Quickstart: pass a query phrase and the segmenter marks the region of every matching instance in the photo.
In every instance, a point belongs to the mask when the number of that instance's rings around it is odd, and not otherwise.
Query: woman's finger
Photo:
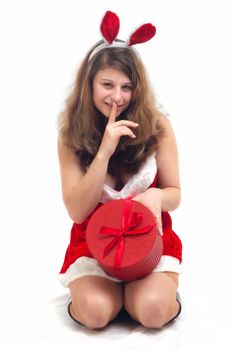
[[[113,102],[109,117],[108,123],[111,124],[115,123],[116,116],[117,112],[117,106],[115,102]]]
[[[123,126],[131,127],[135,128],[138,127],[138,123],[133,122],[128,120],[120,120],[116,122],[115,121],[115,125],[116,127]]]
[[[136,138],[136,135],[131,131],[132,130],[128,128],[123,126],[124,127],[118,127],[120,128],[116,129],[116,133],[117,137],[125,136],[129,136],[133,138]]]
[[[161,236],[163,236],[162,224],[161,220],[161,216],[158,214],[155,215],[158,227],[158,231]]]

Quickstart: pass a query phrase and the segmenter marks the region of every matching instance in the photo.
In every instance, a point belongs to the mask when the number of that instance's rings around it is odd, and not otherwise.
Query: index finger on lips
[[[109,123],[114,123],[116,118],[117,111],[117,107],[116,103],[113,102],[109,117]]]

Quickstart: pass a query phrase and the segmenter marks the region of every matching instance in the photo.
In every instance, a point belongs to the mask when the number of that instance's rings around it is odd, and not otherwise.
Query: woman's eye
[[[112,86],[112,84],[111,83],[107,83],[107,82],[102,85],[107,88],[111,88]]]
[[[131,91],[132,90],[132,86],[128,85],[122,87],[124,91]]]

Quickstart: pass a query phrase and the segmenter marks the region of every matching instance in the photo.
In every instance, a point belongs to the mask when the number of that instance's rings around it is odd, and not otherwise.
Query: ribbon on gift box
[[[127,235],[131,235],[148,234],[154,226],[152,225],[148,225],[144,227],[137,228],[143,220],[143,214],[141,213],[131,212],[132,201],[129,197],[128,199],[126,199],[124,204],[121,225],[121,229],[118,229],[110,227],[102,226],[99,232],[100,234],[115,235],[113,239],[105,248],[103,253],[103,257],[109,254],[112,249],[117,245],[114,263],[114,268],[120,268],[122,260],[124,247],[124,237]]]

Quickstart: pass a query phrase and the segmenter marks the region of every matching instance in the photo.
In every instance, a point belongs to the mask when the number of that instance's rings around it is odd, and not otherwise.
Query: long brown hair
[[[130,48],[110,47],[99,51],[93,57],[89,57],[94,48],[102,42],[99,42],[89,51],[81,64],[76,76],[70,96],[67,98],[64,111],[60,114],[59,125],[60,136],[65,144],[72,149],[79,158],[84,169],[88,167],[94,158],[99,148],[102,139],[106,124],[108,120],[94,106],[92,95],[92,88],[93,80],[98,71],[110,67],[117,69],[126,75],[132,81],[132,97],[129,107],[121,114],[120,119],[127,119],[138,123],[139,127],[135,130],[136,138],[134,139],[124,136],[121,138],[117,147],[109,162],[108,172],[112,175],[117,176],[123,172],[128,173],[136,173],[144,161],[150,154],[154,153],[158,145],[158,139],[162,136],[164,132],[161,121],[163,116],[156,106],[156,102],[147,78],[145,69],[137,52]]]

